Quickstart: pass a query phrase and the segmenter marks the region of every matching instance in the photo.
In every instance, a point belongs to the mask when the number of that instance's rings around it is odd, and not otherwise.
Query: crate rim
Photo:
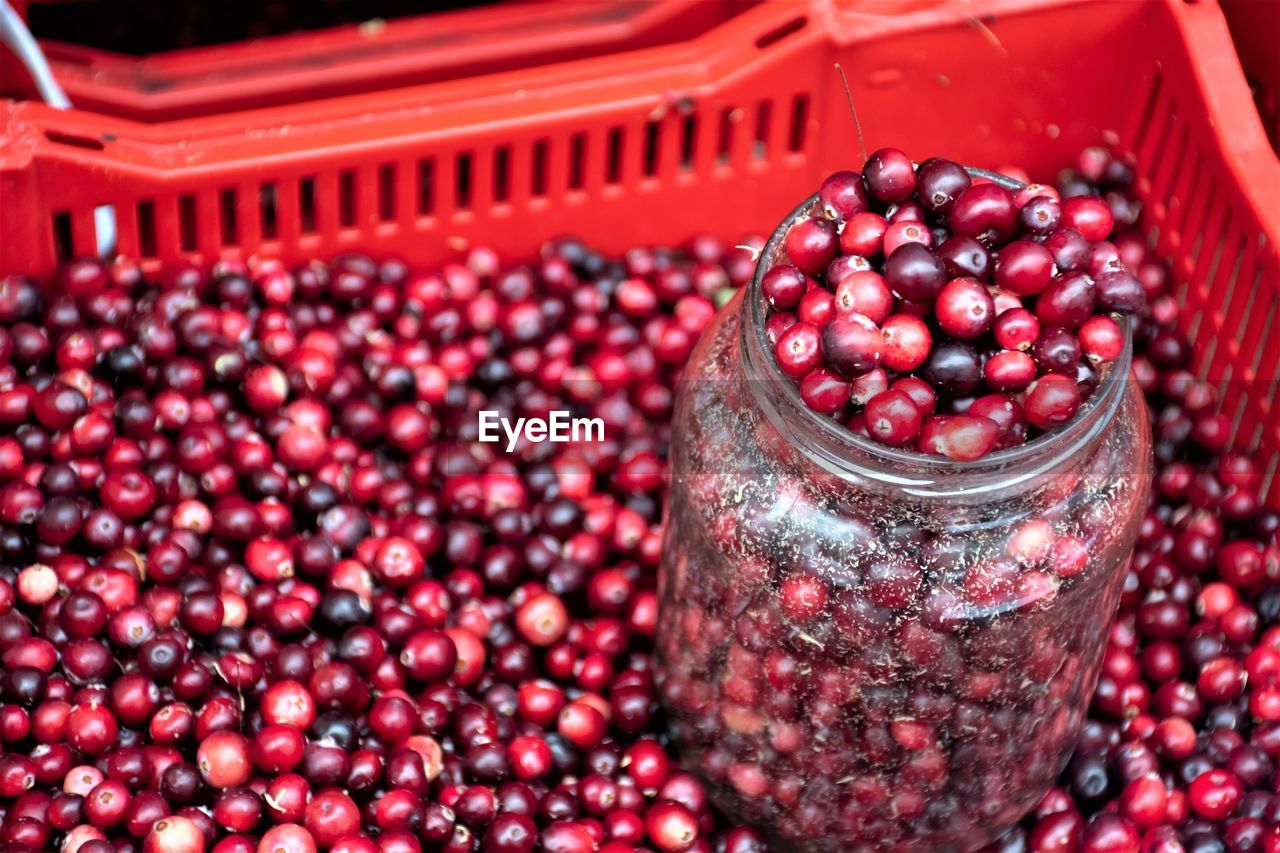
[[[607,88],[612,103],[648,104],[660,110],[668,93],[698,94],[711,83],[749,72],[776,44],[753,52],[744,49],[796,18],[819,22],[783,39],[789,48],[830,40],[841,45],[896,31],[928,29],[965,20],[982,29],[987,22],[1050,8],[1103,4],[1110,0],[944,0],[898,15],[883,14],[899,0],[765,0],[692,40],[452,80],[414,84],[379,92],[335,96],[281,106],[253,108],[200,117],[144,122],[77,109],[57,111],[35,102],[0,100],[0,170],[22,169],[38,156],[65,157],[110,165],[124,173],[167,182],[248,161],[263,162],[279,156],[295,163],[308,159],[297,143],[308,133],[348,132],[335,143],[377,147],[378,140],[427,133],[472,132],[527,118],[540,101],[558,100],[552,116],[590,110]],[[1188,3],[1181,0],[1146,0],[1168,6],[1184,38],[1203,62],[1193,67],[1202,91],[1212,96],[1205,105],[1216,146],[1242,188],[1264,232],[1266,256],[1275,260],[1280,242],[1280,160],[1269,144],[1234,51],[1220,49],[1232,41],[1217,1]],[[603,70],[624,59],[628,64],[628,81],[613,80]],[[80,141],[71,151],[51,138]],[[465,115],[465,109],[480,113],[493,110],[497,116]]]

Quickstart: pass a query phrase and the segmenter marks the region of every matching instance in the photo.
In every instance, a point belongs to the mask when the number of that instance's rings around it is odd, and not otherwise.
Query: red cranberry
[[[801,220],[792,226],[786,237],[786,251],[791,263],[808,276],[821,276],[838,253],[838,236],[836,227],[832,221],[824,218],[807,218]]]
[[[871,436],[884,443],[894,446],[905,446],[911,444],[919,434],[922,422],[922,415],[916,404],[904,390],[886,390],[870,399],[866,406],[866,419],[867,429]]]
[[[806,375],[801,382],[800,389],[802,399],[809,408],[822,414],[833,414],[844,406],[849,400],[852,393],[852,386],[838,375],[825,369],[817,369]]]
[[[871,195],[883,202],[898,202],[909,198],[915,190],[916,182],[915,166],[907,156],[898,149],[884,148],[875,152],[867,159],[863,172],[863,179]]]
[[[865,210],[868,204],[867,191],[861,176],[855,172],[847,171],[840,171],[832,174],[825,179],[819,189],[818,197],[824,213],[828,218],[841,222],[845,222]]]
[[[788,376],[799,378],[814,370],[822,361],[821,343],[823,334],[819,328],[810,323],[800,322],[787,329],[779,338],[775,348],[775,353],[780,367]]]
[[[939,158],[929,158],[919,165],[916,173],[917,185],[915,192],[922,205],[928,210],[935,213],[948,213],[957,196],[971,185],[971,180],[966,170],[954,162]]]
[[[1027,395],[1024,406],[1028,422],[1039,429],[1047,429],[1062,425],[1072,418],[1080,406],[1081,398],[1078,387],[1074,381],[1066,377],[1054,374],[1049,374],[1040,378],[1031,388]]]
[[[153,824],[142,845],[143,853],[203,853],[206,843],[204,835],[193,821],[186,817],[174,816],[166,816]]]
[[[767,302],[775,310],[788,310],[796,307],[808,289],[808,279],[796,267],[786,264],[780,264],[769,269],[762,278],[761,288]]]
[[[880,329],[868,318],[860,314],[850,313],[837,316],[821,330],[821,349],[824,363],[845,378],[853,378],[869,372],[879,364],[885,345]]]
[[[840,231],[839,240],[840,251],[846,254],[867,257],[878,255],[882,252],[884,236],[888,226],[887,220],[876,212],[860,212],[851,217]]]
[[[896,314],[887,318],[882,325],[881,332],[883,343],[882,363],[886,368],[900,372],[908,372],[920,366],[928,357],[932,341],[932,337],[925,323],[917,317],[905,314]]]
[[[1018,212],[1010,192],[995,184],[975,184],[961,192],[952,205],[950,216],[951,227],[956,234],[976,239],[988,244],[1002,242],[1008,239],[1016,229]]]
[[[934,308],[936,318],[943,331],[955,338],[969,340],[979,337],[988,330],[993,320],[994,306],[992,299],[986,288],[973,279],[957,278],[949,282],[939,293]]]
[[[1232,774],[1225,770],[1214,768],[1202,773],[1190,782],[1188,790],[1189,803],[1196,813],[1209,820],[1220,821],[1232,814],[1243,793],[1240,783]]]
[[[201,743],[197,753],[197,763],[201,774],[209,785],[221,789],[242,786],[250,779],[253,767],[249,743],[245,737],[235,732],[219,731],[210,735]]]
[[[1029,296],[1041,293],[1049,284],[1053,277],[1054,260],[1048,249],[1041,244],[1028,240],[1018,240],[1008,244],[999,251],[995,268],[995,283],[1020,296]]]
[[[941,260],[927,246],[912,242],[898,247],[885,261],[884,276],[891,289],[902,298],[916,303],[929,303],[935,300],[947,281],[947,271]]]
[[[698,838],[699,828],[695,815],[682,805],[671,801],[659,801],[650,807],[646,816],[646,831],[650,840],[658,849],[668,853],[680,853],[689,849]]]

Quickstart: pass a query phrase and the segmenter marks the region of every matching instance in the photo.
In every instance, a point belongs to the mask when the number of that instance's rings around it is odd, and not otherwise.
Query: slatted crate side
[[[93,253],[98,243],[93,209],[106,203],[115,213],[120,247],[141,257],[149,270],[184,256],[203,263],[224,255],[267,253],[294,260],[351,249],[411,256],[421,264],[453,258],[462,244],[480,240],[519,257],[543,240],[564,233],[587,234],[606,248],[620,249],[637,241],[671,242],[702,230],[742,234],[778,217],[790,205],[795,189],[814,180],[804,133],[791,134],[795,111],[807,109],[804,96],[782,82],[694,99],[678,108],[655,110],[656,101],[603,107],[584,122],[580,116],[542,117],[538,136],[520,135],[498,125],[440,139],[426,135],[383,141],[375,155],[318,149],[279,165],[245,167],[236,163],[186,174],[141,173],[126,181],[104,181],[79,158],[49,157],[28,175],[24,191],[39,196],[51,214],[28,221],[44,251],[33,257],[6,257],[3,265],[50,269],[60,257]],[[716,139],[718,115],[733,115],[726,140]],[[724,144],[733,152],[726,162],[715,149]]]
[[[1274,476],[1280,457],[1280,414],[1275,403],[1280,376],[1280,266],[1276,252],[1276,221],[1265,209],[1280,202],[1280,168],[1271,152],[1258,149],[1264,134],[1229,134],[1198,117],[1223,109],[1245,126],[1257,117],[1238,109],[1248,91],[1225,86],[1211,92],[1196,79],[1206,70],[1189,63],[1162,63],[1148,99],[1150,105],[1138,120],[1127,143],[1136,157],[1137,187],[1144,203],[1143,224],[1154,238],[1159,252],[1170,259],[1174,275],[1174,294],[1186,308],[1180,315],[1193,349],[1193,371],[1218,389],[1223,411],[1236,426],[1235,442],[1241,447],[1256,448],[1268,473],[1267,496],[1273,504],[1280,498],[1280,481]],[[1221,18],[1203,15],[1210,10],[1192,10],[1196,21],[1154,15],[1148,26],[1155,29],[1152,40],[1203,38],[1206,30],[1222,26]],[[1251,139],[1256,143],[1241,150],[1238,139]]]

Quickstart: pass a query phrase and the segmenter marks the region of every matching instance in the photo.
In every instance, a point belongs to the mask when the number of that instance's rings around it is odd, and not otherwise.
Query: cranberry
[[[969,277],[988,283],[992,276],[992,256],[983,244],[969,237],[951,236],[937,247],[936,254],[942,261],[949,277]]]
[[[948,213],[957,196],[971,185],[971,180],[967,172],[956,163],[940,158],[929,158],[919,165],[916,175],[917,183],[916,194],[925,208],[934,213]]]
[[[886,368],[900,372],[907,372],[916,369],[928,358],[932,341],[931,335],[926,324],[918,318],[907,314],[895,314],[885,319],[881,327],[881,333],[883,341],[882,363]]]
[[[1118,358],[1123,350],[1124,342],[1124,335],[1119,325],[1111,317],[1101,316],[1094,316],[1085,321],[1078,330],[1078,335],[1081,351],[1092,359],[1099,362],[1111,362]]]
[[[839,240],[839,249],[846,254],[867,257],[881,254],[888,223],[884,217],[875,212],[860,212],[851,217],[840,231]]]
[[[802,381],[800,388],[802,399],[809,408],[821,414],[833,414],[844,406],[850,399],[852,392],[852,385],[833,372],[823,369],[817,369],[806,375]]]
[[[986,288],[973,279],[957,278],[949,282],[939,293],[934,308],[936,318],[943,331],[955,338],[962,340],[971,340],[980,336],[989,329],[993,319],[994,305],[991,297]]]
[[[191,819],[178,816],[166,816],[153,824],[144,841],[142,849],[144,853],[204,853],[206,843],[204,835]]]
[[[941,455],[960,461],[972,461],[980,458],[993,450],[999,437],[999,429],[994,422],[984,417],[968,415],[934,415],[926,420],[921,430],[919,446],[923,452]]]
[[[977,387],[981,379],[981,364],[978,354],[971,345],[960,341],[948,341],[935,345],[925,365],[925,378],[936,387],[957,394],[968,393]]]
[[[219,731],[210,735],[201,743],[197,753],[197,762],[201,774],[209,785],[221,789],[237,787],[245,784],[252,774],[253,764],[248,740],[240,734],[226,731]]]
[[[835,257],[838,250],[838,236],[836,227],[830,220],[822,218],[809,218],[796,223],[788,233],[786,241],[787,254],[791,262],[803,273],[810,276],[818,276],[824,274],[828,266]]]
[[[946,282],[947,274],[946,267],[933,251],[920,243],[910,242],[900,246],[885,260],[884,277],[894,293],[911,302],[928,303],[936,299]]]
[[[1065,199],[1061,205],[1061,214],[1063,224],[1080,232],[1087,240],[1094,241],[1105,239],[1111,231],[1114,225],[1112,213],[1105,201],[1095,196],[1084,195]]]
[[[1243,792],[1239,781],[1228,771],[1214,768],[1198,775],[1190,783],[1188,790],[1189,801],[1192,808],[1196,813],[1210,820],[1220,821],[1232,814]]]
[[[1050,283],[1053,274],[1054,260],[1048,249],[1041,244],[1030,240],[1018,240],[1008,244],[1001,249],[998,255],[995,268],[995,283],[1019,296],[1031,296],[1041,293]]]
[[[98,755],[105,752],[114,745],[119,733],[118,725],[114,717],[108,709],[101,704],[90,704],[73,706],[66,718],[67,735],[68,740],[73,747],[89,755]]]
[[[858,377],[874,369],[880,362],[884,348],[884,340],[881,331],[869,318],[857,313],[846,313],[836,317],[821,330],[821,349],[824,362],[834,371],[847,378]]]
[[[826,585],[818,578],[808,574],[796,574],[783,580],[779,589],[780,600],[783,610],[792,621],[803,623],[811,621],[825,610],[828,594]]]
[[[867,429],[871,436],[887,444],[894,446],[905,446],[911,444],[920,432],[922,421],[922,413],[910,396],[904,391],[895,389],[885,391],[872,397],[866,406],[866,419]]]
[[[669,801],[660,801],[651,806],[646,816],[646,831],[651,842],[660,850],[670,853],[677,853],[688,850],[698,838],[699,828],[693,813],[680,803]]]
[[[838,280],[835,292],[835,309],[837,313],[863,315],[876,324],[883,324],[893,308],[893,296],[883,277],[877,273],[868,270],[851,273]]]
[[[1074,329],[1081,325],[1093,312],[1096,302],[1096,289],[1094,281],[1084,273],[1068,273],[1053,280],[1040,295],[1036,303],[1036,315],[1041,324],[1047,326],[1058,326],[1068,329]]]
[[[556,596],[549,594],[542,594],[533,597],[521,604],[515,614],[517,628],[523,638],[534,646],[548,646],[558,641],[568,629],[568,612],[561,600]]]
[[[906,220],[894,220],[885,231],[883,251],[886,256],[894,253],[898,247],[907,243],[917,243],[927,246],[932,246],[932,234],[921,222]]]
[[[856,215],[864,211],[868,204],[867,190],[862,177],[854,171],[840,171],[832,174],[825,179],[819,189],[819,201],[826,216],[831,219],[842,222],[846,222]]]
[[[808,279],[794,266],[784,264],[772,267],[762,278],[761,287],[766,299],[771,307],[776,310],[788,310],[796,307],[808,289]]]
[[[961,192],[952,205],[950,213],[951,226],[956,234],[980,240],[984,243],[1003,242],[1011,236],[1016,228],[1018,213],[1011,193],[997,184],[975,184]]]
[[[1106,271],[1097,276],[1095,287],[1098,305],[1104,310],[1132,312],[1140,310],[1145,303],[1146,298],[1141,283],[1125,269]]]
[[[1054,374],[1049,374],[1038,379],[1028,392],[1024,406],[1028,422],[1041,429],[1048,429],[1065,423],[1072,418],[1080,406],[1081,398],[1079,390],[1074,381],[1066,377]]]
[[[983,368],[983,376],[988,386],[995,390],[1004,392],[1019,391],[1027,388],[1036,377],[1036,364],[1032,357],[1018,350],[1006,350],[995,354],[989,358]]]
[[[824,334],[818,327],[806,322],[798,322],[781,334],[775,348],[778,363],[784,373],[794,378],[802,377],[818,367],[822,360],[821,342]]]
[[[867,160],[863,170],[863,178],[871,195],[882,202],[900,202],[910,197],[916,189],[917,177],[915,167],[909,158],[900,150],[891,148],[883,148],[873,153]]]
[[[263,835],[258,847],[259,853],[266,851],[273,853],[316,853],[318,848],[315,840],[307,830],[295,823],[282,823],[267,830]]]

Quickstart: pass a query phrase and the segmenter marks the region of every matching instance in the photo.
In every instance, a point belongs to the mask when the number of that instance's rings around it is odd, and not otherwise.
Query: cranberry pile
[[[1103,198],[1088,193],[1062,198],[1055,187],[1030,183],[1015,192],[981,178],[974,180],[961,165],[935,157],[917,165],[896,148],[872,153],[861,174],[841,170],[822,183],[814,211],[791,224],[784,241],[788,263],[771,267],[760,284],[768,315],[766,328],[779,368],[796,383],[806,406],[882,443],[966,461],[1018,444],[1070,421],[1098,385],[1100,373],[1123,352],[1124,330],[1118,319],[1144,306],[1144,290],[1108,240],[1116,220]]]
[[[403,264],[349,256],[287,270],[277,263],[172,269],[150,281],[132,264],[71,263],[54,283],[0,279],[0,717],[0,846],[7,851],[344,851],[616,851],[644,844],[672,852],[721,840],[739,851],[758,843],[752,829],[716,829],[701,785],[674,765],[657,734],[649,653],[665,447],[675,375],[714,310],[712,297],[752,276],[752,253],[701,238],[685,252],[640,249],[611,261],[568,239],[549,245],[536,264],[506,268],[484,248],[433,274],[410,274]],[[608,437],[592,444],[522,444],[512,456],[476,441],[481,408],[515,418],[564,408],[605,421]]]
[[[0,852],[256,853],[470,851],[764,851],[755,829],[729,826],[710,808],[706,788],[668,751],[650,669],[660,517],[673,382],[717,302],[754,273],[752,253],[700,237],[683,250],[638,249],[612,260],[571,239],[548,244],[537,263],[510,267],[484,248],[434,273],[353,255],[289,269],[270,261],[172,268],[153,280],[129,262],[69,264],[55,283],[0,278]],[[1119,232],[1090,250],[1084,271],[1110,251],[1132,269],[1149,302],[1135,317],[1136,372],[1151,402],[1160,472],[1090,715],[1069,770],[1023,825],[996,845],[1003,851],[1277,851],[1280,841],[1280,514],[1259,505],[1262,472],[1248,457],[1226,452],[1232,424],[1215,411],[1215,389],[1192,378],[1168,271],[1132,227],[1137,212],[1126,164],[1092,148],[1059,184],[1061,205],[1115,218]],[[588,444],[521,444],[513,455],[476,441],[481,408],[519,418],[565,409],[606,421],[607,440]]]

